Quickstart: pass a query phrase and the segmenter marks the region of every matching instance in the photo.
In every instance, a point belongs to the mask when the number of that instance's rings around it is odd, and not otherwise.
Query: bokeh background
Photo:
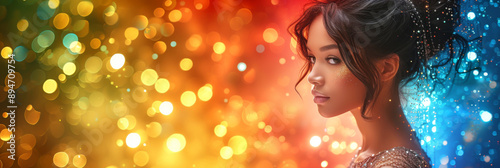
[[[299,84],[296,92],[294,86],[304,62],[296,53],[296,43],[288,33],[287,26],[300,15],[307,1],[275,0],[153,0],[149,1],[75,0],[2,0],[0,4],[0,34],[1,64],[0,77],[5,78],[0,95],[2,114],[0,121],[0,167],[259,167],[324,167],[341,168],[346,167],[363,141],[350,112],[334,118],[321,118],[310,94],[311,86],[306,80]],[[499,167],[500,97],[498,90],[500,54],[499,44],[500,15],[499,2],[491,0],[464,0],[461,11],[462,23],[456,32],[473,41],[462,65],[477,68],[467,74],[457,74],[454,80],[446,80],[443,84],[434,86],[435,81],[420,81],[422,88],[409,88],[405,103],[405,112],[423,147],[431,158],[434,167]],[[8,129],[10,122],[9,105],[16,105],[15,122],[16,160],[8,159],[11,133]],[[8,85],[8,60],[16,60],[14,77],[15,85]],[[11,87],[16,90],[14,104],[9,103],[8,91]]]

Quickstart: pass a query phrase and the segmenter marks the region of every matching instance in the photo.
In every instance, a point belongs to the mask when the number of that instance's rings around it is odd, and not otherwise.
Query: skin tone
[[[351,112],[355,118],[358,128],[362,135],[363,143],[361,148],[355,161],[360,161],[373,154],[399,146],[403,146],[419,153],[423,153],[423,151],[418,143],[412,136],[414,133],[408,123],[401,107],[398,91],[394,79],[399,67],[399,57],[396,53],[388,55],[384,58],[374,62],[380,75],[381,89],[380,94],[373,102],[373,106],[367,110],[366,116],[374,118],[372,120],[364,119],[361,115],[361,107],[364,101],[366,89],[362,82],[357,79],[346,66],[341,57],[335,41],[329,37],[323,23],[323,16],[319,14],[311,24],[309,30],[307,46],[309,53],[308,59],[313,65],[312,69],[308,76],[308,80],[313,86],[312,90],[316,96],[325,97],[326,101],[317,104],[319,113],[325,117],[332,117],[340,115],[346,112]]]

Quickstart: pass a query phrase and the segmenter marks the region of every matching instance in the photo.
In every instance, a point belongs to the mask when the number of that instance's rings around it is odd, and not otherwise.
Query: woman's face
[[[317,104],[319,113],[324,117],[333,117],[344,113],[358,107],[362,106],[366,92],[366,88],[351,72],[346,66],[340,54],[337,44],[328,34],[323,23],[323,15],[318,15],[311,24],[309,30],[307,45],[309,53],[308,59],[313,64],[312,69],[308,76],[308,81],[313,85],[312,89],[312,93],[314,97],[313,101]]]

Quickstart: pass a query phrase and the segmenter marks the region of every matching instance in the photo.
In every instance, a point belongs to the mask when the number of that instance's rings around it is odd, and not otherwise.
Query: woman
[[[313,85],[312,92],[320,114],[325,117],[333,117],[347,112],[351,112],[363,137],[363,143],[350,163],[350,167],[431,167],[430,160],[425,152],[420,146],[419,141],[405,116],[400,103],[400,89],[413,80],[426,77],[424,71],[434,69],[440,66],[444,66],[451,60],[458,58],[459,64],[467,49],[466,40],[453,32],[459,21],[459,5],[457,1],[445,0],[428,0],[331,0],[326,2],[313,2],[304,12],[302,16],[291,25],[291,33],[297,41],[301,56],[307,60],[303,68],[301,77],[296,86],[308,75],[307,80]],[[427,60],[437,58],[439,51],[446,51],[444,61],[437,65],[429,65]]]

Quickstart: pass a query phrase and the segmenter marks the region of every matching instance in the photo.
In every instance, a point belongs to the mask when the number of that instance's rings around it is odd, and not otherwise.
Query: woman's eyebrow
[[[330,49],[335,49],[339,47],[335,44],[331,44],[329,45],[324,46],[319,49],[321,51],[329,50]]]

